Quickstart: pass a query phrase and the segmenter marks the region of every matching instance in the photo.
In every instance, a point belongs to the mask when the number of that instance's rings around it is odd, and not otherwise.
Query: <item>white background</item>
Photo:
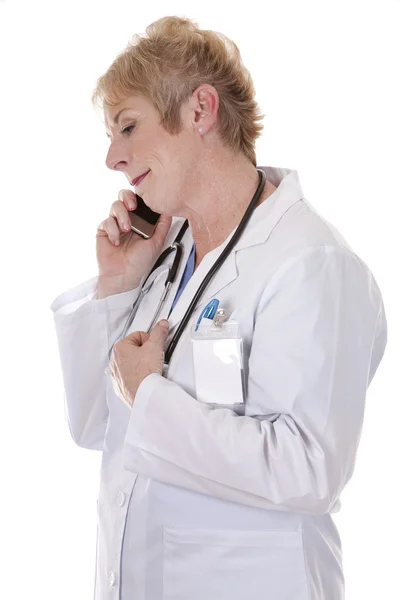
[[[2,599],[85,600],[93,597],[96,517],[100,454],[77,448],[70,439],[63,408],[63,386],[50,305],[56,296],[96,274],[95,231],[126,182],[123,174],[109,171],[104,164],[108,143],[103,126],[91,106],[90,97],[96,81],[135,33],[142,33],[153,20],[170,13],[189,17],[204,27],[222,32],[236,41],[255,82],[258,101],[265,115],[263,137],[257,144],[258,164],[297,169],[306,198],[325,218],[331,221],[372,269],[384,297],[389,327],[387,352],[368,393],[364,429],[354,476],[342,496],[342,512],[335,517],[342,537],[348,600],[400,598],[399,557],[399,381],[399,263],[400,255],[398,242],[400,105],[399,78],[400,36],[400,4],[399,0],[353,1],[248,0],[244,3],[188,0],[146,3],[118,0],[70,0],[66,2],[1,0],[0,7],[0,132],[1,272],[1,416],[0,423],[1,491],[0,495],[1,595]]]

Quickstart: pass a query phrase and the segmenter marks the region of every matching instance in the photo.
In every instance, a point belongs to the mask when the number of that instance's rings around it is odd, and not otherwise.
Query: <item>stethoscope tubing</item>
[[[261,169],[257,169],[259,176],[259,184],[255,193],[243,217],[230,241],[209,271],[200,285],[193,298],[175,333],[169,343],[164,355],[164,365],[168,367],[171,358],[180,338],[196,307],[198,301],[211,280],[215,274],[219,269],[241,236],[254,210],[264,188],[266,180],[266,175]]]
[[[196,305],[212,278],[219,269],[241,236],[254,210],[264,188],[266,180],[266,175],[261,169],[257,169],[259,176],[259,184],[253,197],[232,238],[205,277],[198,288],[176,331],[169,343],[164,355],[164,366],[168,367],[171,358],[180,338],[196,307]],[[143,298],[150,290],[154,282],[146,288],[146,284],[153,273],[160,267],[171,252],[175,252],[175,255],[172,266],[168,269],[168,273],[163,293],[147,332],[150,331],[156,322],[168,293],[177,275],[183,252],[183,247],[181,241],[188,227],[189,223],[186,219],[172,245],[166,248],[159,257],[144,281],[139,295],[133,305],[121,335],[118,339],[124,338],[135,317],[140,304]],[[111,356],[112,346],[109,352],[109,359]]]

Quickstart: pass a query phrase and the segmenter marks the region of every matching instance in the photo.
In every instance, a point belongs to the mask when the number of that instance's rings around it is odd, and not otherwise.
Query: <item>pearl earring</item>
[[[203,133],[203,129],[201,128],[199,128],[198,131],[200,134]]]

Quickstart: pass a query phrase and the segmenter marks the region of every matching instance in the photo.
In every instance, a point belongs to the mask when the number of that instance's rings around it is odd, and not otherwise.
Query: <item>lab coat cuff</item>
[[[163,385],[164,378],[160,375],[155,373],[152,373],[145,378],[138,387],[133,404],[126,437],[132,444],[135,438],[139,435],[145,420],[148,405],[153,394],[158,387]]]
[[[54,300],[50,307],[56,317],[74,315],[76,316],[79,311],[79,316],[96,313],[106,313],[115,310],[119,310],[131,307],[138,296],[140,291],[140,287],[101,299],[95,298],[97,292],[98,282],[97,276],[63,293]]]

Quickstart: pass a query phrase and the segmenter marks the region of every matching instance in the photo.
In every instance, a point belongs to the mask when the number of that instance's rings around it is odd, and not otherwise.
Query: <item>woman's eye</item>
[[[134,125],[130,125],[132,126],[128,126],[120,131],[121,134],[124,134],[129,135],[134,128]]]

